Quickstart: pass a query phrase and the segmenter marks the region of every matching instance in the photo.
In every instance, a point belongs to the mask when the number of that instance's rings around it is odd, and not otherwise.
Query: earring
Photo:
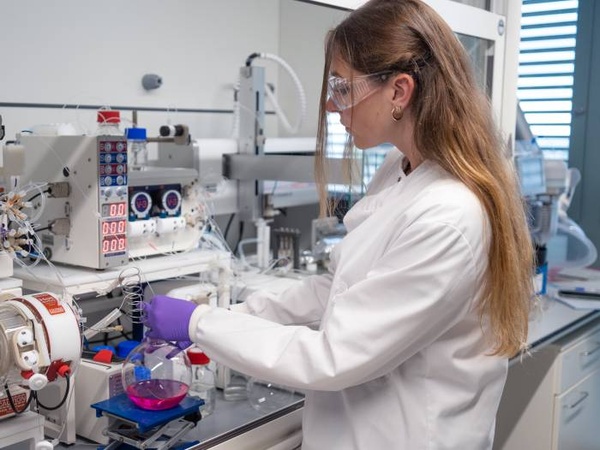
[[[392,118],[395,122],[399,122],[402,119],[403,115],[403,110],[401,106],[397,105],[392,108],[391,114]]]

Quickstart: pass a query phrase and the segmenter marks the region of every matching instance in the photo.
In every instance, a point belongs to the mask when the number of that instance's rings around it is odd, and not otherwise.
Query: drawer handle
[[[586,351],[581,354],[584,356],[590,356],[600,351],[600,343],[596,343],[599,344],[592,350]]]
[[[569,409],[573,409],[575,408],[583,402],[589,395],[589,393],[585,391],[584,391],[579,399],[574,403],[573,404],[568,406]]]

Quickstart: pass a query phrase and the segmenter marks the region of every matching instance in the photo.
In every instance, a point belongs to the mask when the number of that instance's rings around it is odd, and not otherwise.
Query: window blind
[[[517,98],[540,148],[544,151],[547,157],[567,160],[571,130],[571,119],[577,26],[578,0],[523,0],[519,60]]]

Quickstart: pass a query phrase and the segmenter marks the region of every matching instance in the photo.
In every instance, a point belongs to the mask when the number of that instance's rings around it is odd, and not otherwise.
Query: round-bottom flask
[[[183,400],[188,391],[191,380],[191,374],[190,363],[185,352],[174,345],[165,341],[153,339],[145,339],[142,343],[131,351],[123,364],[122,371],[122,381],[125,392],[131,401],[138,407],[148,410],[162,410],[175,407]]]

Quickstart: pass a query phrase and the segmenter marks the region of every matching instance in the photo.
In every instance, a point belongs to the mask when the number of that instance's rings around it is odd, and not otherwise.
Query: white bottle
[[[210,359],[199,348],[193,348],[186,351],[192,366],[192,380],[188,391],[188,395],[202,399],[205,404],[200,408],[201,414],[203,418],[209,415],[214,411],[216,400],[216,396],[215,373],[209,368]]]

